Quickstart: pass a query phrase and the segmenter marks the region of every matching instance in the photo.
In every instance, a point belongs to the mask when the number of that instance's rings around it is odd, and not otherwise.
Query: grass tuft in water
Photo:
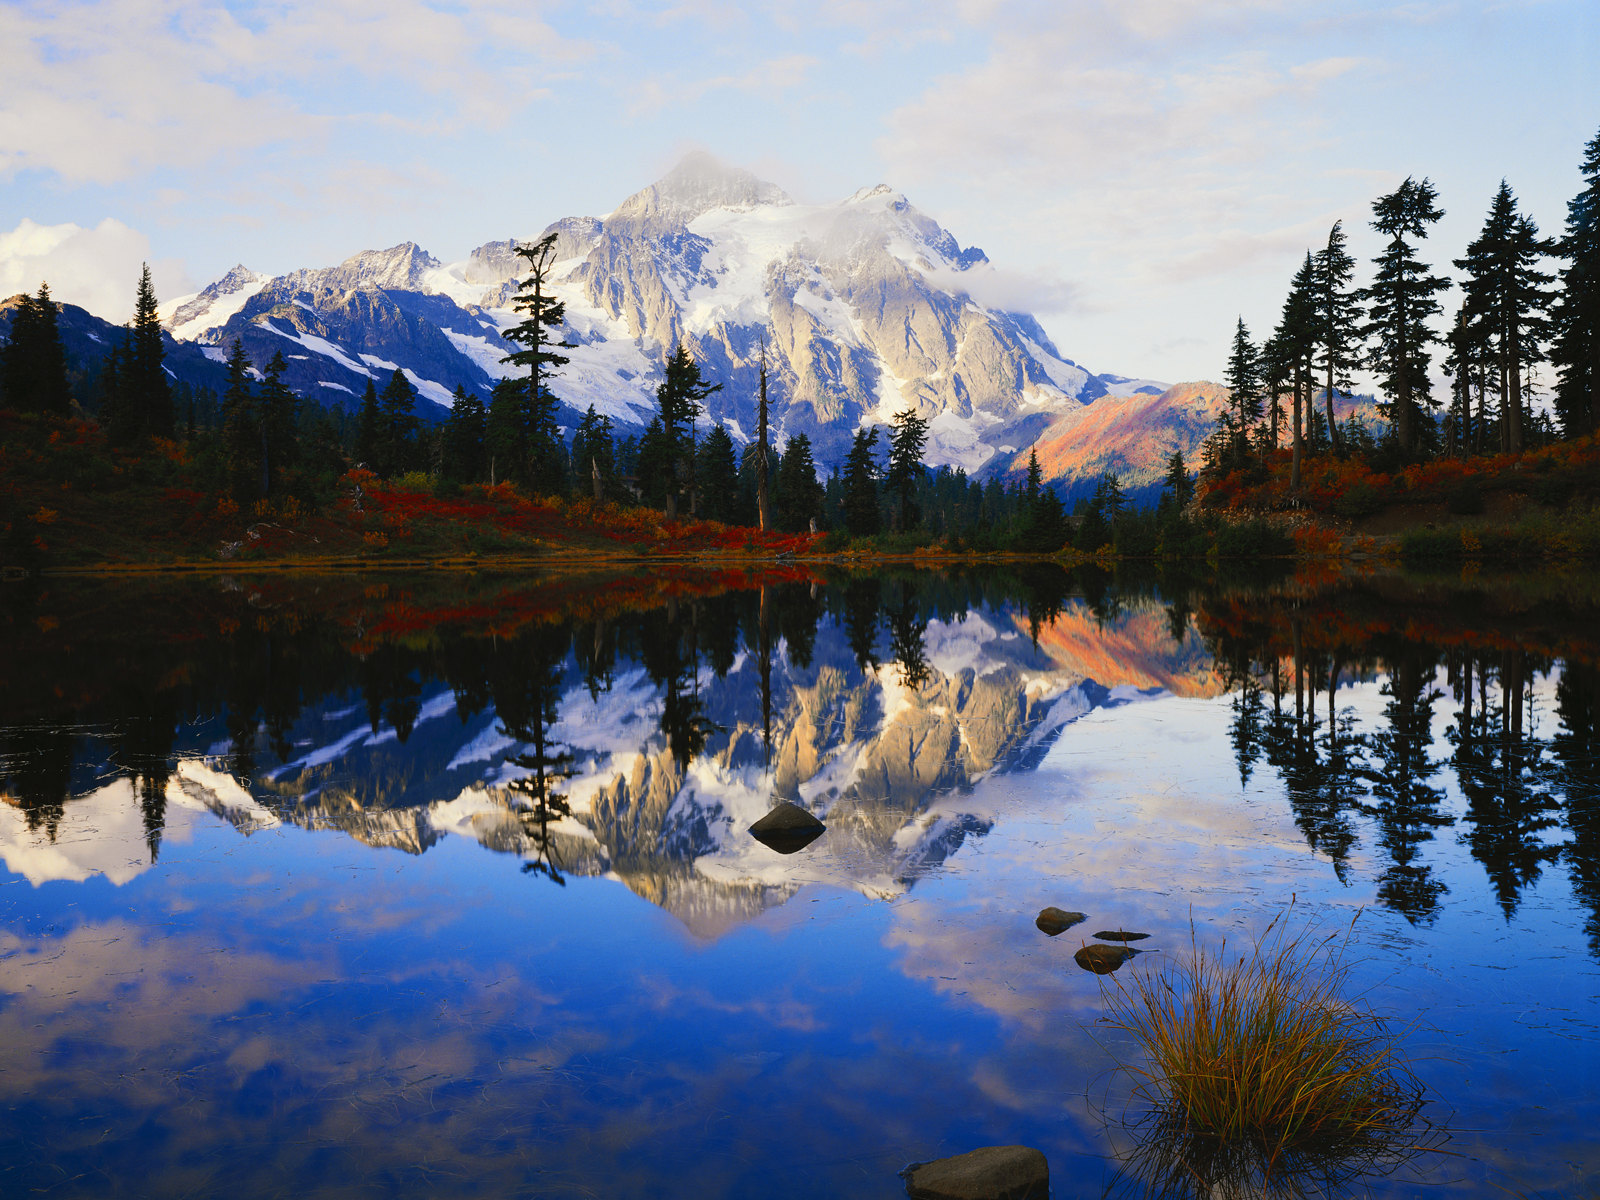
[[[1423,1105],[1423,1089],[1399,1051],[1398,1035],[1369,1008],[1349,1003],[1342,995],[1349,973],[1344,959],[1353,927],[1325,937],[1310,929],[1289,933],[1293,902],[1241,958],[1228,959],[1226,943],[1213,954],[1199,944],[1192,925],[1190,952],[1172,956],[1161,970],[1107,978],[1107,1024],[1131,1035],[1143,1053],[1143,1062],[1118,1064],[1135,1079],[1134,1100],[1145,1105],[1146,1147],[1160,1146],[1161,1174],[1190,1175],[1192,1182],[1218,1182],[1218,1176],[1269,1184],[1276,1175],[1344,1173],[1334,1165],[1343,1162],[1362,1175],[1403,1147]]]

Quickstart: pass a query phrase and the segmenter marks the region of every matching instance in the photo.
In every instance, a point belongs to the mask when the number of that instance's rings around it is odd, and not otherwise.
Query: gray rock
[[[908,1195],[915,1200],[1049,1200],[1049,1172],[1045,1155],[1037,1149],[1014,1145],[986,1147],[961,1155],[910,1166],[902,1172]]]
[[[1087,919],[1086,914],[1073,911],[1071,912],[1053,906],[1042,909],[1034,923],[1041,931],[1053,937]]]

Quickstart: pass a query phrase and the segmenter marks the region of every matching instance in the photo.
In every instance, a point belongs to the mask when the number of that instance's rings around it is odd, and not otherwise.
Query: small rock
[[[1085,970],[1102,975],[1114,972],[1129,959],[1141,952],[1126,946],[1092,944],[1083,946],[1075,953],[1074,958],[1078,965]]]
[[[1043,908],[1036,919],[1036,926],[1046,934],[1053,937],[1087,919],[1086,914],[1066,911],[1054,906]]]
[[[1148,939],[1151,935],[1146,933],[1122,931],[1104,931],[1096,932],[1093,937],[1105,941],[1127,942]]]
[[[1049,1175],[1046,1156],[1036,1148],[1014,1145],[986,1147],[965,1154],[910,1166],[900,1173],[906,1182],[907,1194],[915,1200],[1049,1200]]]
[[[749,830],[750,834],[765,845],[781,854],[792,854],[802,849],[820,836],[825,829],[824,823],[803,808],[791,802],[784,802],[753,824]]]

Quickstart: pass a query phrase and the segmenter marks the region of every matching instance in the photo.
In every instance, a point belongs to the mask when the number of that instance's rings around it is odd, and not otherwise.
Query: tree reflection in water
[[[1173,573],[1136,586],[1097,567],[1075,573],[1036,564],[971,572],[851,575],[830,586],[776,579],[755,590],[708,590],[636,609],[621,604],[512,620],[490,605],[482,615],[423,622],[400,586],[368,586],[353,622],[336,605],[271,597],[236,585],[115,610],[127,629],[109,619],[104,601],[75,626],[46,628],[39,590],[6,594],[0,645],[11,683],[0,699],[0,775],[25,828],[52,838],[72,797],[129,777],[151,862],[160,854],[175,753],[198,747],[290,820],[300,799],[273,786],[272,775],[297,756],[307,714],[363,708],[373,743],[407,744],[422,726],[424,697],[447,684],[459,723],[492,709],[514,748],[512,779],[536,873],[561,878],[552,830],[572,809],[562,785],[574,772],[572,749],[551,736],[563,704],[581,692],[597,703],[641,668],[659,700],[659,728],[679,780],[741,717],[733,689],[707,689],[704,672],[721,681],[750,668],[751,732],[758,688],[765,769],[772,769],[774,723],[788,720],[774,695],[776,663],[788,688],[815,686],[823,670],[855,673],[855,687],[889,661],[903,686],[921,690],[937,675],[927,648],[931,621],[954,622],[975,608],[1028,634],[1036,655],[1045,631],[1089,617],[1109,634],[1151,597],[1161,606],[1160,636],[1181,648],[1199,632],[1228,691],[1229,735],[1242,787],[1260,787],[1269,766],[1304,841],[1345,881],[1365,828],[1382,860],[1374,881],[1380,903],[1420,924],[1436,917],[1450,892],[1431,859],[1430,845],[1454,820],[1507,918],[1546,872],[1563,867],[1589,914],[1588,942],[1600,957],[1600,773],[1596,761],[1597,670],[1591,652],[1535,651],[1493,626],[1445,641],[1346,621],[1336,598],[1316,606],[1255,591],[1237,593]],[[371,814],[438,800],[398,752],[379,771],[339,776],[333,767],[305,767],[302,789]],[[1381,680],[1383,709],[1374,721],[1344,702],[1353,685]],[[1432,724],[1446,698],[1454,710],[1437,745]],[[1463,800],[1455,817],[1445,805],[1448,770]]]

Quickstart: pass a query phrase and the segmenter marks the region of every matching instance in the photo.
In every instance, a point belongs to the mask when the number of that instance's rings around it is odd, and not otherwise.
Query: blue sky
[[[827,202],[884,181],[1007,271],[1064,352],[1091,369],[1177,380],[1219,376],[1236,314],[1258,333],[1271,328],[1297,261],[1341,218],[1363,260],[1378,248],[1367,226],[1371,201],[1410,174],[1432,178],[1447,214],[1426,247],[1437,268],[1463,253],[1503,176],[1545,233],[1560,231],[1584,143],[1600,129],[1600,4],[1587,0],[1486,3],[1323,3],[1316,0],[813,0],[545,3],[528,0],[296,0],[226,4],[196,0],[0,0],[0,294],[39,285],[118,321],[128,317],[140,261],[150,259],[162,297],[200,287],[237,262],[274,273],[412,239],[447,262],[486,240],[531,235],[562,215],[602,215],[693,148],[752,169],[804,201]]]

